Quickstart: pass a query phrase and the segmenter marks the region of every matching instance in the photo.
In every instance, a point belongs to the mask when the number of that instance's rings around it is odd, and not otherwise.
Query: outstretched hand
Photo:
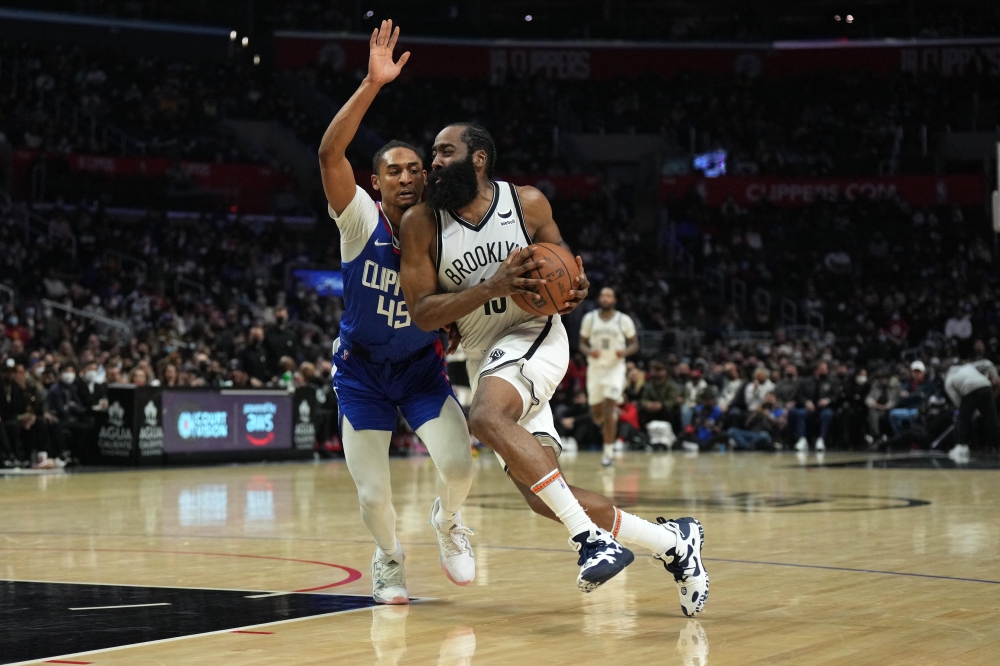
[[[392,81],[397,77],[410,56],[410,52],[403,53],[397,62],[393,62],[393,51],[400,33],[399,26],[393,31],[391,19],[382,22],[380,27],[373,31],[370,41],[370,52],[368,72],[368,79],[375,84],[383,85]]]

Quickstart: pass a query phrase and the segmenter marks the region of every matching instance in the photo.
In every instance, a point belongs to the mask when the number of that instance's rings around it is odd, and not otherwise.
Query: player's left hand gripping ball
[[[582,259],[579,255],[575,257],[580,272],[577,278],[577,287],[570,292],[571,300],[568,301],[563,309],[559,311],[560,316],[568,314],[574,310],[586,299],[589,292],[590,283],[584,271]]]

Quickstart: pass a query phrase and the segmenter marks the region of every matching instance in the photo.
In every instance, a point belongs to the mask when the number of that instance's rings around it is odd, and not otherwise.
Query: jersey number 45
[[[390,299],[385,299],[385,297],[380,295],[377,310],[377,314],[386,315],[389,327],[397,329],[410,326],[411,320],[405,301],[397,301]]]

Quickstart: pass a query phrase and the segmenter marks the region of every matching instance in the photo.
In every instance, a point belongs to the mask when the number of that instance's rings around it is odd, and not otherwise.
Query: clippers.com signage
[[[241,450],[288,449],[292,448],[292,397],[285,391],[222,391],[221,393],[183,390],[177,391],[165,390],[162,398],[165,453],[198,453]]]

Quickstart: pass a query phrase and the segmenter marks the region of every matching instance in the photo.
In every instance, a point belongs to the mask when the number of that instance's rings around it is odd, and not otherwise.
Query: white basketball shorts
[[[602,404],[604,400],[613,400],[617,405],[623,401],[626,385],[626,366],[623,362],[610,367],[595,365],[588,366],[586,387],[589,405],[594,406]]]
[[[563,449],[556,429],[549,402],[565,375],[569,360],[569,345],[566,331],[558,314],[545,319],[535,320],[501,335],[478,360],[469,359],[466,364],[474,396],[480,380],[486,376],[499,377],[510,383],[521,394],[523,409],[519,423],[543,445],[554,448],[557,458]],[[502,458],[497,456],[506,472],[507,467]]]

